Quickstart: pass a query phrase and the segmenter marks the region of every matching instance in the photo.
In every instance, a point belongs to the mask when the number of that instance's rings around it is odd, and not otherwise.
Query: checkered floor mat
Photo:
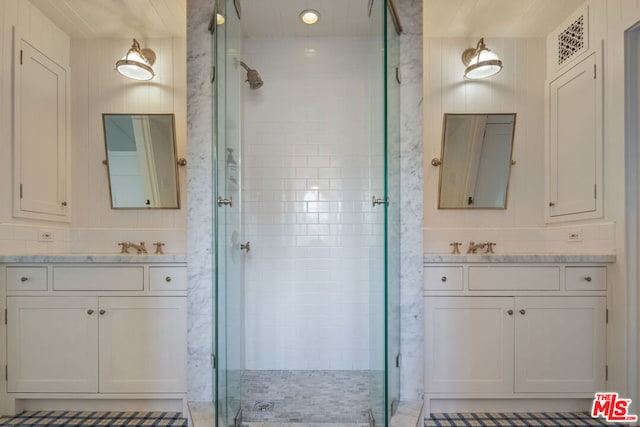
[[[599,426],[628,426],[631,424],[623,424],[609,423],[602,418],[594,419],[587,413],[562,413],[555,412],[551,413],[432,413],[430,419],[425,419],[424,427],[464,427],[479,426],[484,427],[488,426],[493,427],[528,427],[532,426],[539,427],[566,427]]]
[[[133,427],[187,427],[188,423],[187,419],[183,418],[180,413],[170,412],[90,412],[68,411],[26,411],[14,417],[2,420],[0,426],[57,427],[67,426],[80,427],[110,426]]]

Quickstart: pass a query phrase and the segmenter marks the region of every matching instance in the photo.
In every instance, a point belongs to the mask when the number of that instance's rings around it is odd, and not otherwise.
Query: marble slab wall
[[[211,37],[208,27],[213,8],[213,0],[187,0],[187,85],[188,107],[187,111],[188,157],[187,185],[188,207],[188,278],[189,282],[188,297],[189,320],[188,325],[188,400],[211,401],[213,396],[211,356],[212,350],[213,277],[212,248],[213,237],[212,218],[212,171],[213,166],[212,145],[212,93],[211,72],[212,60]]]
[[[396,6],[403,30],[400,40],[401,49],[400,68],[402,79],[400,100],[401,112],[401,280],[401,345],[402,363],[400,375],[401,400],[406,401],[421,400],[423,392],[423,303],[422,295],[423,219],[423,108],[422,33],[422,0],[396,0]]]

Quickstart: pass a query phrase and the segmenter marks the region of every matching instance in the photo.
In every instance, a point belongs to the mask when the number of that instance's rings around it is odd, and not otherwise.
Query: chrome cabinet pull
[[[446,276],[442,276],[441,279],[442,282],[446,282],[447,281],[447,277]]]
[[[585,281],[590,282],[592,281],[592,277],[588,276],[587,275],[584,279]]]
[[[510,309],[507,311],[508,315],[512,316],[514,313],[515,312],[511,309]]]
[[[233,207],[233,202],[232,197],[227,198],[223,198],[219,196],[217,202],[219,207],[220,207],[224,205],[228,205],[229,207]]]
[[[520,309],[519,311],[521,315],[525,315],[526,313],[525,309]]]
[[[22,276],[20,279],[21,282],[25,282],[29,280],[29,278],[25,276]]]
[[[99,312],[100,315],[104,315],[106,312],[106,310],[102,309],[100,309]]]
[[[171,282],[172,280],[173,279],[169,276],[166,276],[165,279],[166,282]]]
[[[94,311],[93,309],[89,309],[88,311],[87,309],[87,314],[90,315],[91,315],[95,312]]]

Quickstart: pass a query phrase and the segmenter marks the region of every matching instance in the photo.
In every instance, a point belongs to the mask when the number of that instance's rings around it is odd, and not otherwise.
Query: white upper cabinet
[[[69,38],[28,2],[22,2],[20,10],[20,16],[15,45],[14,120],[14,216],[69,222],[69,136],[68,132],[69,114]]]
[[[546,222],[568,221],[603,217],[603,167],[603,88],[601,59],[602,55],[601,43],[596,39],[597,27],[590,26],[589,9],[585,5],[548,37],[547,95],[546,192]]]

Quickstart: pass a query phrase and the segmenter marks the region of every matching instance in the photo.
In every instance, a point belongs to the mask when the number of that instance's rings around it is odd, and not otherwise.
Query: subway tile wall
[[[382,244],[382,209],[372,207],[371,196],[382,196],[382,144],[372,151],[370,140],[370,105],[382,105],[374,91],[369,91],[368,44],[366,38],[268,38],[244,40],[244,61],[260,73],[266,84],[256,92],[244,87],[244,131],[242,155],[245,239],[251,241],[251,251],[245,258],[245,369],[367,369],[369,365],[369,280],[372,274],[381,276],[383,264],[375,249]],[[383,132],[371,138],[379,142]]]

